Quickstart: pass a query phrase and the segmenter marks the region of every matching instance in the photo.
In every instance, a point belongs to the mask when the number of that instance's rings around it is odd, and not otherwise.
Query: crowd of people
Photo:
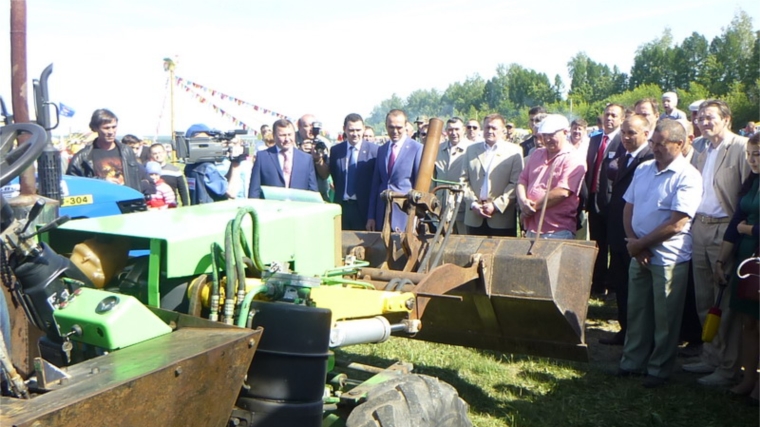
[[[729,106],[719,99],[700,100],[689,105],[689,114],[678,109],[677,94],[668,91],[660,99],[646,98],[629,107],[608,103],[598,120],[599,129],[589,134],[588,122],[533,107],[529,112],[531,134],[520,139],[513,124],[497,113],[478,119],[448,118],[436,155],[434,181],[461,185],[463,195],[453,228],[457,234],[555,239],[591,239],[599,248],[592,277],[592,294],[616,299],[620,332],[601,340],[602,344],[623,346],[618,376],[643,375],[645,388],[664,385],[675,368],[677,354],[699,358],[681,369],[705,375],[697,380],[705,386],[730,386],[733,393],[758,397],[758,302],[740,298],[735,265],[758,251],[760,134],[747,124],[740,136],[731,131],[732,119]],[[308,113],[294,124],[284,118],[263,126],[252,156],[232,155],[226,165],[187,165],[184,175],[167,160],[166,147],[158,143],[146,148],[132,135],[116,140],[117,117],[108,110],[96,110],[89,125],[99,137],[72,158],[66,173],[105,179],[144,191],[153,207],[162,208],[199,203],[196,193],[207,192],[211,201],[242,197],[262,198],[264,185],[319,192],[323,200],[341,205],[343,230],[381,230],[390,211],[389,225],[394,232],[405,231],[407,215],[395,202],[388,210],[382,192],[408,193],[416,183],[428,128],[424,117],[411,123],[404,110],[389,110],[385,122],[387,140],[379,138],[358,113],[345,116],[342,141],[333,145],[319,134],[320,124]],[[702,344],[701,329],[721,287],[729,286],[720,306],[723,314],[716,338]],[[205,125],[193,125],[184,136],[191,138],[208,136]],[[454,201],[439,193],[443,203]]]

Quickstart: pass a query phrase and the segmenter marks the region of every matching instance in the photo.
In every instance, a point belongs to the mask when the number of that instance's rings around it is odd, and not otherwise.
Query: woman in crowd
[[[744,369],[744,374],[741,382],[729,391],[737,395],[749,395],[755,405],[758,401],[758,363],[759,351],[758,320],[760,316],[760,307],[757,300],[741,299],[737,293],[739,280],[735,271],[724,271],[723,267],[733,257],[733,265],[737,266],[745,259],[757,254],[759,244],[758,233],[760,218],[760,141],[760,133],[756,133],[747,142],[747,159],[752,172],[743,185],[740,194],[740,204],[726,231],[719,256],[714,269],[715,279],[721,283],[726,283],[726,274],[729,274],[730,298],[730,308],[740,315],[742,328],[740,362]]]

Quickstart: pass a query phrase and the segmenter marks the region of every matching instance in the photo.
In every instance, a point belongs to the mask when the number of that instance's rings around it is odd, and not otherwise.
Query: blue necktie
[[[350,147],[350,152],[347,173],[346,195],[348,197],[346,198],[355,197],[356,193],[356,175],[357,151],[356,147]]]

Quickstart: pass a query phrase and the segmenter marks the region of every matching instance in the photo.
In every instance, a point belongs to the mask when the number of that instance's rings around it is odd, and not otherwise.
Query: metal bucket
[[[427,295],[448,295],[456,298],[430,297],[421,317],[422,329],[414,338],[423,340],[505,352],[586,361],[588,356],[584,330],[593,266],[598,251],[594,243],[571,240],[540,240],[533,246],[531,255],[527,255],[532,240],[525,239],[451,235],[445,248],[441,266],[434,269],[422,280],[411,280],[417,284],[405,287],[405,291],[420,291]],[[346,253],[356,246],[363,246],[366,260],[372,265],[379,265],[384,259],[386,252],[378,233],[358,232],[343,232],[343,248]],[[452,266],[467,267],[476,259],[481,264],[477,277],[453,274],[460,270]],[[383,287],[377,282],[373,278],[374,286]],[[401,258],[390,264],[402,263]]]

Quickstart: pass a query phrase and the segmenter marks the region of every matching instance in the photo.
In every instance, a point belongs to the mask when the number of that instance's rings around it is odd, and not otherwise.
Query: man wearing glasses
[[[539,139],[538,128],[539,123],[547,116],[546,112],[544,108],[540,106],[536,106],[529,110],[529,120],[532,132],[531,136],[520,143],[523,150],[523,157],[527,157],[535,148],[540,148],[542,145]]]
[[[482,141],[482,136],[480,132],[480,127],[478,121],[474,119],[471,119],[467,122],[465,134],[466,138],[469,143],[473,143],[478,141]]]

